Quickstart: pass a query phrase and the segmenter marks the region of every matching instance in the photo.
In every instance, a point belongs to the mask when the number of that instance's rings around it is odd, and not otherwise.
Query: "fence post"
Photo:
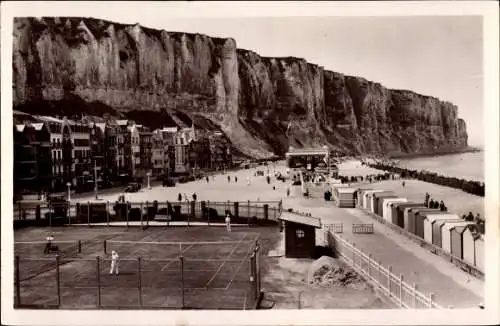
[[[138,270],[138,281],[139,299],[139,304],[142,309],[143,304],[142,301],[142,287],[141,270],[141,257],[139,257],[137,258]]]
[[[388,275],[387,279],[389,295],[391,297],[393,296],[391,290],[391,280],[392,270],[392,266],[388,266]]]
[[[20,290],[20,261],[19,256],[16,255],[15,258],[15,283],[16,297],[16,301],[15,303],[16,307],[20,307],[21,303]]]
[[[68,203],[64,205],[68,206],[66,208],[66,212],[68,219],[68,225],[71,225],[71,206],[69,202]],[[51,215],[52,205],[49,205],[49,219]],[[75,209],[76,211],[76,208]]]
[[[88,227],[90,227],[90,203],[88,200],[87,205],[87,211],[88,223]]]
[[[141,201],[140,208],[140,224],[142,228],[143,226],[143,211],[144,207],[142,202]],[[146,204],[147,206],[147,201]]]
[[[434,297],[434,293],[430,292],[429,295],[429,308],[433,308]]]
[[[371,252],[368,256],[368,274],[370,278],[372,277],[371,272],[372,259],[372,255]]]
[[[124,204],[126,204],[125,208],[126,212],[126,226],[128,229],[129,225],[129,203],[128,201]]]
[[[400,307],[403,307],[403,274],[400,274],[399,277],[399,297]]]
[[[355,258],[355,256],[356,246],[354,242],[352,245],[352,262],[354,267],[356,267]]]
[[[206,207],[208,218],[207,216],[208,226],[210,226],[210,201],[207,201],[207,205]]]
[[[81,240],[78,240],[78,253],[81,253],[82,251],[82,247]]]
[[[109,201],[107,201],[106,206],[106,217],[107,225],[109,228],[109,207],[110,209],[109,205]]]
[[[412,308],[416,308],[416,296],[417,286],[414,282],[413,284],[412,291],[413,293]]]
[[[98,303],[97,304],[98,308],[102,307],[101,306],[101,292],[100,273],[100,258],[98,255],[96,258],[96,277],[98,293],[97,294]]]
[[[107,240],[103,240],[103,245],[104,253],[107,254]]]
[[[184,258],[181,254],[181,256],[179,256],[180,264],[181,282],[181,309],[184,309],[185,305],[184,290],[184,277],[183,272],[184,262]]]
[[[56,277],[57,295],[57,306],[60,307],[61,303],[61,299],[60,282],[60,266],[59,268],[60,262],[60,256],[58,255],[56,255]]]

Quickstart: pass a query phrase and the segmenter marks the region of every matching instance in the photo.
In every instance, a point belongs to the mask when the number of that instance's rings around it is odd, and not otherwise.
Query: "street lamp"
[[[68,182],[66,184],[68,188],[68,202],[72,201],[71,200],[71,191],[70,193],[71,184],[72,183]]]
[[[150,180],[151,172],[148,172],[147,175],[147,185],[148,189],[151,189],[150,182]]]

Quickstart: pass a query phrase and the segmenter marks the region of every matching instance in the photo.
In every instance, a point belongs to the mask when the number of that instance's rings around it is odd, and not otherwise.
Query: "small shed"
[[[397,202],[391,204],[392,216],[392,223],[404,229],[405,228],[404,219],[404,209],[408,207],[424,207],[423,203],[408,202],[404,202],[398,203]]]
[[[407,198],[398,197],[400,198],[397,198],[383,199],[382,216],[386,222],[390,223],[394,223],[392,221],[392,209],[391,205],[392,203],[401,202],[407,202]]]
[[[476,266],[475,251],[475,242],[480,236],[479,232],[477,232],[477,226],[473,224],[468,225],[462,236],[463,242],[463,260],[467,262],[473,266]]]
[[[373,210],[373,205],[372,200],[373,198],[373,194],[379,192],[384,192],[384,190],[376,189],[372,190],[369,190],[364,192],[364,207],[362,207],[371,211]]]
[[[484,245],[484,240],[483,236],[478,236],[480,237],[475,240],[475,264],[476,268],[477,268],[484,273],[485,271],[485,266]]]
[[[433,225],[435,221],[448,218],[455,218],[456,215],[449,213],[439,213],[437,214],[428,214],[425,216],[424,223],[424,240],[429,243],[432,244],[434,243],[433,236]]]
[[[374,194],[373,208],[372,212],[380,216],[382,215],[382,200],[385,198],[397,198],[398,196],[391,192],[382,192]]]
[[[363,208],[365,208],[365,194],[367,191],[374,190],[371,188],[358,188],[358,192],[357,196],[358,200],[358,205]]]
[[[427,215],[430,214],[438,214],[440,211],[437,209],[417,209],[411,212],[414,214],[415,230],[415,235],[416,235],[421,238],[424,239],[424,221]]]
[[[283,221],[285,225],[285,256],[289,258],[313,258],[314,256],[316,244],[316,229],[321,227],[321,223],[320,219],[290,212],[286,212],[284,211],[280,217],[279,220]]]
[[[442,249],[446,252],[450,254],[451,254],[451,231],[454,227],[465,226],[471,223],[469,222],[464,222],[466,221],[458,222],[452,222],[449,221],[445,222],[441,229],[442,236]]]
[[[404,229],[413,234],[415,234],[415,218],[413,212],[414,210],[421,209],[426,209],[425,205],[424,207],[406,207],[404,213]]]
[[[465,232],[470,224],[474,224],[471,221],[468,225],[463,225],[453,227],[451,230],[451,254],[456,257],[460,259],[463,259],[463,236]]]
[[[355,206],[355,201],[354,194],[356,193],[356,189],[354,188],[341,188],[335,187],[333,192],[335,200],[336,203],[338,207],[350,208],[354,208]]]
[[[451,216],[441,219],[435,220],[432,224],[432,244],[433,244],[438,247],[442,248],[442,227],[445,223],[449,221],[452,222],[463,222],[464,220],[457,217],[459,216],[455,214],[456,218]]]

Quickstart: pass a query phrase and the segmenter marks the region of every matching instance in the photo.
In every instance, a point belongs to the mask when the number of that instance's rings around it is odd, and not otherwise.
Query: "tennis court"
[[[151,228],[144,230],[137,228],[95,228],[64,227],[47,229],[35,228],[22,230],[15,233],[15,301],[17,306],[35,308],[92,309],[149,309],[254,309],[260,294],[260,270],[261,250],[259,237],[261,228],[239,228],[230,233],[223,228],[210,227],[172,228]],[[119,253],[119,275],[109,275],[112,250]],[[52,245],[57,247],[57,251],[44,253],[46,243],[42,240],[50,233],[55,237]]]

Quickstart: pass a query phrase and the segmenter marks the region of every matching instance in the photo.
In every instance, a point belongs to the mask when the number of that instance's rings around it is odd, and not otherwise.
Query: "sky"
[[[235,39],[238,47],[252,50],[264,56],[291,56],[300,57],[331,70],[348,75],[361,76],[390,88],[406,89],[454,103],[458,108],[458,115],[466,121],[470,145],[483,146],[483,43],[482,20],[481,16],[345,17],[290,17],[186,18],[175,18],[156,15],[149,17],[129,15],[125,17],[120,13],[104,14],[97,17],[114,21],[133,24],[138,23],[147,27],[183,32],[197,33],[220,37],[231,37]]]

